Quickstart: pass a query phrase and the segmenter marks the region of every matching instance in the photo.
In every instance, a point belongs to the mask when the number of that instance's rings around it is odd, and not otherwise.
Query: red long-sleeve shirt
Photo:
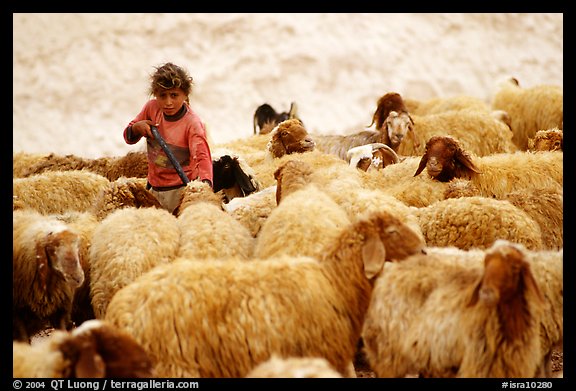
[[[144,106],[141,111],[128,125],[124,131],[124,140],[129,144],[136,144],[142,138],[132,135],[131,128],[134,123],[143,120],[150,120],[158,124],[158,131],[180,164],[187,177],[191,180],[201,180],[208,179],[213,184],[213,173],[211,153],[206,136],[205,126],[196,113],[185,103],[182,110],[173,116],[164,115],[158,105],[156,99],[151,99]],[[148,181],[153,187],[168,187],[182,184],[182,181],[169,159],[156,139],[147,139]]]

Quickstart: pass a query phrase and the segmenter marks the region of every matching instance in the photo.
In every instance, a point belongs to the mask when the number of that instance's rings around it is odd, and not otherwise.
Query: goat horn
[[[296,102],[291,102],[290,109],[288,115],[290,119],[298,117],[297,116],[297,106]]]

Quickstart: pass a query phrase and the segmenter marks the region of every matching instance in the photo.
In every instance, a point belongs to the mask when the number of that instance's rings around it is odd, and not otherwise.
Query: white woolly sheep
[[[35,333],[51,326],[60,329],[71,328],[71,316],[72,304],[75,291],[84,282],[84,275],[79,256],[80,237],[78,233],[62,222],[51,216],[45,216],[33,210],[18,210],[13,213],[13,339],[27,341]]]
[[[13,342],[13,378],[141,378],[153,376],[152,364],[146,353],[127,333],[100,320],[89,320],[70,332],[55,330],[47,337],[31,345],[23,342]]]
[[[371,291],[370,279],[380,272],[385,259],[401,259],[422,250],[423,243],[418,241],[418,247],[405,248],[405,240],[414,236],[411,230],[386,213],[380,213],[344,229],[341,236],[328,247],[321,260],[305,257],[281,257],[260,262],[232,262],[228,261],[196,262],[184,259],[177,260],[169,265],[158,266],[116,293],[109,305],[105,319],[127,331],[142,345],[152,359],[158,376],[179,377],[244,377],[257,365],[267,360],[275,353],[283,357],[324,357],[339,373],[344,373],[353,358]]]
[[[491,102],[492,108],[505,111],[510,115],[511,121],[511,128],[513,135],[512,140],[520,150],[528,150],[528,139],[534,137],[537,131],[556,127],[561,130],[563,126],[563,94],[562,87],[548,84],[538,85],[528,88],[522,88],[516,79],[511,78],[499,84],[499,89],[493,97]]]
[[[512,133],[506,124],[488,113],[471,110],[451,111],[423,116],[413,115],[415,137],[418,142],[418,147],[408,139],[401,143],[397,154],[407,156],[421,155],[424,151],[424,147],[427,140],[434,136],[451,136],[459,141],[464,149],[478,156],[484,156],[499,153],[508,153],[519,150],[512,141]]]
[[[254,239],[260,231],[263,224],[277,204],[276,199],[276,185],[272,185],[245,197],[238,197],[233,199],[228,203],[223,205],[224,210],[247,228]]]
[[[176,257],[180,244],[180,230],[177,225],[176,218],[165,209],[151,208],[123,208],[115,211],[102,220],[94,232],[89,255],[90,259],[90,288],[92,304],[95,316],[99,319],[103,318],[110,300],[119,289],[133,281],[142,274],[157,265],[170,262]]]
[[[270,359],[261,363],[251,370],[246,376],[246,378],[342,378],[341,374],[335,370],[325,358],[317,357],[294,357],[282,358],[274,354]]]
[[[528,138],[528,151],[563,151],[563,131],[557,128],[551,128],[553,129],[541,130],[537,131],[533,138]]]
[[[543,359],[540,337],[540,323],[544,313],[544,302],[529,261],[516,246],[498,240],[485,256],[485,266],[443,261],[443,257],[421,254],[387,266],[376,280],[372,297],[362,332],[368,358],[378,377],[402,377],[414,373],[429,377],[534,377]]]
[[[507,201],[478,196],[467,197],[448,199],[436,202],[424,208],[412,208],[414,215],[418,218],[422,232],[428,246],[444,247],[451,246],[463,249],[480,248],[488,248],[498,239],[507,239],[513,242],[524,244],[528,249],[539,250],[543,248],[542,232],[539,224],[524,211]]]
[[[62,214],[68,211],[88,211],[94,204],[100,192],[107,187],[110,181],[101,175],[86,171],[80,170],[76,171],[60,171],[48,172],[24,178],[13,178],[13,196],[23,207],[34,209],[43,214]]]
[[[177,256],[190,259],[233,258],[247,260],[251,258],[254,248],[254,238],[246,227],[222,209],[222,203],[209,185],[198,181],[191,181],[186,186],[182,194],[182,199],[186,199],[186,204],[179,203],[176,224],[180,231],[180,244]]]

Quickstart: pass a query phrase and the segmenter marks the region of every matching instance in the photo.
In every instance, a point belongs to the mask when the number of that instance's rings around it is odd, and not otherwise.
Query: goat
[[[265,103],[259,106],[256,110],[253,117],[253,128],[254,134],[267,134],[278,124],[288,119],[298,118],[297,115],[297,107],[295,102],[291,102],[290,108],[288,112],[277,113],[269,104]]]

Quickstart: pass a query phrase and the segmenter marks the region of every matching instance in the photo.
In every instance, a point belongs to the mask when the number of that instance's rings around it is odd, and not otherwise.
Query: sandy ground
[[[207,14],[13,14],[13,151],[71,154],[87,157],[115,156],[143,148],[143,142],[130,147],[123,142],[122,131],[147,100],[148,78],[156,66],[170,61],[185,67],[194,78],[195,87],[190,103],[207,124],[214,145],[252,135],[253,113],[258,106],[267,102],[280,111],[288,110],[291,101],[295,101],[308,131],[315,133],[342,133],[361,128],[370,123],[378,97],[394,90],[406,97],[418,99],[465,94],[490,100],[499,81],[512,74],[526,87],[538,84],[563,84],[563,14],[452,13],[448,14],[407,13],[395,14],[306,13],[302,14],[230,13]]]

